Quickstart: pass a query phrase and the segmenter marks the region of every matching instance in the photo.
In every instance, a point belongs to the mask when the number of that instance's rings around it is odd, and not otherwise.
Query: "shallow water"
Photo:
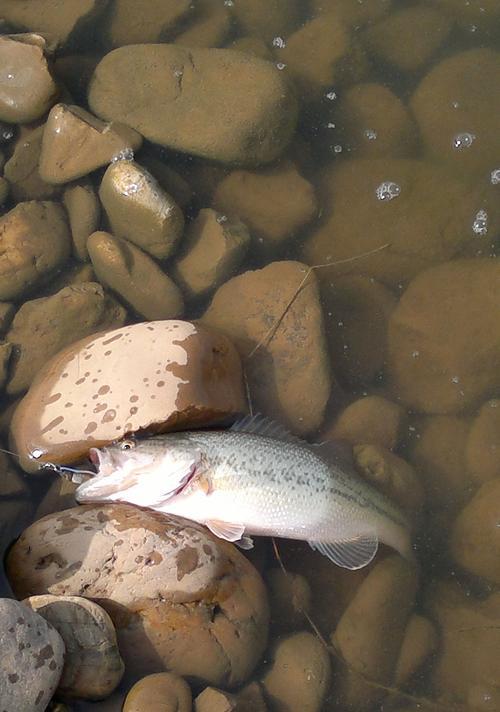
[[[500,421],[497,415],[500,365],[500,269],[495,256],[500,228],[500,51],[500,10],[496,2],[389,2],[385,0],[319,0],[270,3],[214,0],[188,6],[159,32],[160,19],[141,25],[134,14],[154,14],[153,4],[136,2],[129,18],[113,16],[113,6],[72,33],[55,53],[51,70],[62,89],[59,100],[109,115],[108,96],[95,97],[90,108],[86,91],[96,64],[111,48],[146,41],[178,42],[188,47],[234,47],[264,57],[293,87],[299,102],[296,129],[285,126],[293,111],[291,98],[270,133],[285,145],[276,159],[270,143],[267,164],[247,136],[217,140],[207,102],[207,141],[186,131],[185,142],[196,147],[184,152],[147,140],[137,152],[120,156],[148,167],[162,185],[162,166],[177,172],[165,179],[190,226],[202,208],[215,208],[222,224],[239,218],[251,235],[245,256],[233,262],[217,285],[198,287],[193,263],[182,272],[183,236],[171,254],[153,258],[181,286],[186,306],[179,316],[238,333],[238,319],[260,317],[270,332],[254,330],[241,354],[247,368],[252,405],[312,441],[339,438],[354,444],[356,467],[414,514],[418,583],[406,569],[377,569],[387,552],[367,571],[344,573],[300,543],[278,542],[285,569],[304,576],[313,594],[308,614],[327,642],[334,631],[344,661],[332,656],[332,680],[320,706],[311,701],[311,710],[425,710],[423,698],[439,702],[437,709],[500,710],[500,604],[497,599],[500,582]],[[1,425],[7,442],[9,408],[36,373],[32,363],[40,342],[40,367],[52,353],[51,325],[58,328],[56,314],[46,313],[31,342],[9,329],[11,314],[2,331],[15,350],[5,358],[8,385],[25,348],[21,387],[6,387]],[[54,478],[27,476],[1,495],[5,547],[29,522]],[[18,308],[26,301],[53,294],[68,283],[90,279],[75,272],[83,263],[73,256],[33,287],[0,298]],[[5,214],[23,199],[61,199],[61,193],[20,178],[34,160],[24,153],[17,168],[2,209]],[[284,260],[298,260],[304,265],[295,277],[273,272],[211,301],[216,289],[233,277]],[[157,286],[138,301],[122,288],[105,286],[127,310],[127,324],[155,318]],[[4,129],[3,155],[11,162],[15,142],[34,141],[30,132],[45,122],[44,112],[31,123]],[[299,611],[294,621],[277,620],[289,590],[276,598],[271,641],[310,627]],[[49,31],[53,9],[24,25],[0,0],[0,15],[6,15],[6,30]],[[264,577],[278,566],[272,543],[262,541],[250,557]],[[131,681],[127,679],[110,702],[74,702],[69,709],[118,709]],[[320,303],[310,287],[300,289],[309,265],[318,281]],[[203,131],[194,94],[192,115],[185,118],[191,130]],[[273,650],[271,645],[251,679],[262,679]],[[366,672],[367,684],[346,671],[345,660]],[[97,192],[105,167],[90,172],[88,178]],[[53,502],[44,513],[69,505],[70,497]],[[153,112],[141,120],[155,134]],[[103,262],[93,266],[99,277],[110,267]],[[219,91],[216,70],[206,81]],[[238,168],[226,157],[232,152],[241,158]],[[268,339],[255,353],[258,332]],[[139,67],[129,84],[137,90]],[[104,216],[94,229],[109,229]],[[66,325],[74,340],[84,335]],[[242,92],[241,106],[252,106]],[[1,595],[11,595],[6,580]],[[407,697],[387,692],[401,688]],[[215,119],[225,126],[224,112]],[[206,260],[198,254],[196,268]]]

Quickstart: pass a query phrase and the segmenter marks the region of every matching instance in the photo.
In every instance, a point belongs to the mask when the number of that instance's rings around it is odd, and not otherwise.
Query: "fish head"
[[[88,454],[97,471],[95,476],[79,486],[76,491],[76,498],[78,502],[119,501],[147,507],[156,508],[182,490],[194,475],[201,456],[199,450],[180,436],[162,437],[141,440],[127,439],[103,448],[92,448]]]

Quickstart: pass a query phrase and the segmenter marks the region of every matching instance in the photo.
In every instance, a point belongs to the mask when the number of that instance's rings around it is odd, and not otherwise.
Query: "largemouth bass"
[[[310,445],[287,433],[271,421],[258,417],[247,417],[228,430],[179,432],[138,440],[126,440],[106,448],[90,450],[90,457],[97,468],[97,474],[77,488],[76,497],[79,502],[124,502],[183,517],[204,524],[217,536],[247,548],[252,546],[250,535],[261,535],[304,540],[341,567],[357,569],[367,565],[376,554],[379,541],[389,545],[408,558],[412,557],[409,527],[404,515],[387,498],[326,454],[324,447]]]

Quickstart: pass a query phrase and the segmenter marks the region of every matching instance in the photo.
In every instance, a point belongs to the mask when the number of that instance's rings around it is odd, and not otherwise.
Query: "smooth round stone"
[[[42,200],[50,200],[56,197],[60,192],[60,187],[46,182],[41,177],[39,171],[39,162],[44,129],[44,124],[30,131],[26,128],[18,138],[14,146],[14,151],[5,165],[4,174],[10,186],[10,192],[15,201]]]
[[[71,185],[66,188],[63,195],[63,203],[67,211],[70,225],[73,245],[73,253],[76,258],[82,261],[88,260],[87,239],[98,227],[101,213],[100,204],[95,191],[90,181]]]
[[[135,244],[155,258],[162,259],[168,257],[182,234],[184,226],[184,218],[181,210],[172,197],[163,190],[155,179],[149,172],[133,161],[129,160],[120,160],[111,164],[104,174],[99,191],[99,196],[109,221],[112,233],[118,237],[126,239]]]
[[[16,41],[16,35],[10,37],[4,36],[0,37],[0,120],[15,123],[28,123],[37,119],[45,114],[55,100],[58,90],[48,68],[44,54],[43,47],[24,41]]]
[[[95,70],[89,89],[89,104],[96,114],[108,120],[121,121],[134,128],[151,141],[172,149],[218,161],[253,165],[272,161],[283,152],[295,129],[297,120],[297,104],[295,95],[283,74],[272,63],[228,49],[190,49],[174,45],[156,44],[126,46],[112,51],[103,58]]]
[[[131,243],[102,231],[94,232],[88,239],[87,247],[94,270],[99,280],[113,290],[141,316],[151,320],[165,319],[181,317],[184,311],[184,305],[182,295],[178,287],[168,275],[163,272],[156,262],[143,251]]]
[[[143,712],[147,710],[151,712],[192,712],[192,696],[189,686],[182,677],[171,672],[163,672],[146,676],[134,684],[128,693],[123,708],[123,712]]]
[[[120,682],[124,671],[124,666],[118,650],[115,630],[111,619],[104,609],[94,602],[78,596],[55,596],[47,594],[26,598],[24,603],[52,625],[59,633],[64,641],[66,650],[63,673],[58,686],[58,692],[66,697],[100,700],[111,694]]]
[[[27,528],[9,551],[6,572],[17,597],[49,593],[56,595],[81,595],[97,601],[108,611],[115,625],[120,652],[128,673],[135,678],[165,669],[220,687],[236,687],[247,680],[264,651],[267,642],[268,608],[266,589],[260,575],[234,545],[218,539],[203,526],[133,506],[120,505],[82,506],[47,516]]]
[[[30,201],[17,204],[14,208],[0,218],[0,233],[2,237],[2,253],[0,257],[0,301],[18,298],[41,282],[66,261],[70,252],[70,237],[64,208],[55,202]]]
[[[212,424],[247,411],[240,360],[234,348],[227,338],[204,327],[185,321],[167,320],[131,325],[85,338],[68,347],[52,358],[38,374],[28,393],[17,408],[11,424],[12,448],[19,453],[21,466],[29,472],[37,471],[42,462],[68,463],[87,455],[89,448],[102,446],[131,433],[142,431],[153,433],[170,429]]]
[[[122,156],[132,156],[134,151],[138,150],[142,143],[142,137],[137,132],[125,125],[113,122],[105,123],[80,107],[59,103],[51,109],[44,128],[39,167],[39,171],[43,180],[55,184],[67,183],[88,174]]]
[[[2,710],[16,710],[30,712],[44,712],[58,684],[63,668],[65,649],[64,643],[58,632],[39,615],[20,602],[5,598],[0,600],[0,642],[2,653],[0,681],[0,697]]]

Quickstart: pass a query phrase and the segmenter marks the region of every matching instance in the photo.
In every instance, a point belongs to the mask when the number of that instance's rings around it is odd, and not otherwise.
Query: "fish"
[[[79,485],[75,496],[79,503],[110,502],[128,503],[194,521],[206,526],[216,536],[248,549],[252,547],[252,536],[281,537],[304,541],[339,566],[352,570],[364,567],[375,558],[380,542],[390,546],[406,558],[413,560],[410,525],[403,512],[387,498],[349,469],[341,457],[327,445],[311,445],[292,435],[278,424],[261,416],[247,416],[225,430],[204,430],[177,432],[140,439],[127,439],[103,448],[91,448],[89,457],[97,469],[96,475]]]

